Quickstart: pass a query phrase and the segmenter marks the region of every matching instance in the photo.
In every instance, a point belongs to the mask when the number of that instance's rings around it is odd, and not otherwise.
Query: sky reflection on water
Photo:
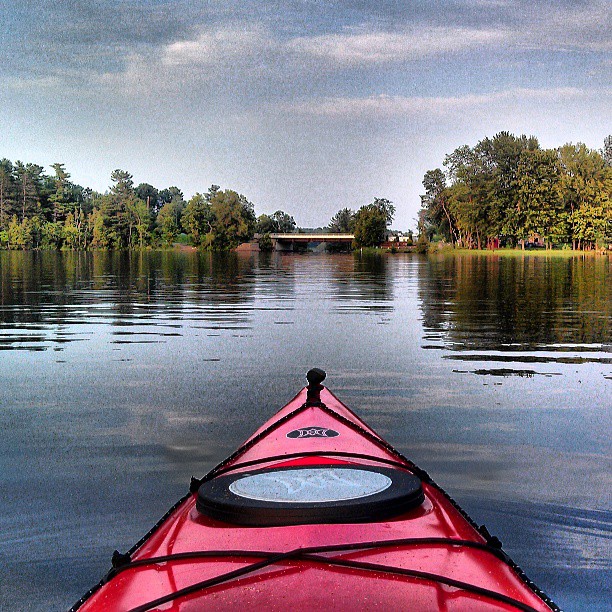
[[[610,399],[612,395],[612,296],[608,258],[394,257],[209,255],[189,253],[0,253],[0,426],[5,435],[1,451],[0,560],[9,569],[1,597],[18,609],[36,600],[32,609],[64,609],[102,576],[113,549],[128,549],[186,489],[190,474],[202,475],[295,394],[310,366],[327,369],[329,387],[395,446],[430,472],[476,519],[498,535],[520,566],[566,609],[606,609],[610,579]]]

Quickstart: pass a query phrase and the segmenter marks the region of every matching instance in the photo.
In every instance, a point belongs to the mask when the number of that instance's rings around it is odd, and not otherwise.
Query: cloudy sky
[[[440,166],[446,153],[503,130],[537,136],[544,147],[579,141],[599,150],[612,128],[612,10],[609,0],[208,0],[0,0],[0,156],[43,164],[64,162],[74,181],[104,192],[116,167],[132,172],[135,182],[148,182],[160,188],[175,184],[189,196],[213,183],[245,193],[259,213],[285,209],[303,226],[323,225],[341,207],[357,208],[377,197],[391,198],[397,208],[395,228],[414,227],[424,171]]]

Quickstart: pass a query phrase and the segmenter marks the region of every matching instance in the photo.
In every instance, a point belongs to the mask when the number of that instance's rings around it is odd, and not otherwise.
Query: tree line
[[[231,190],[222,190],[214,184],[205,194],[196,193],[189,201],[185,201],[181,190],[174,186],[159,190],[146,182],[134,186],[132,174],[119,168],[111,173],[111,189],[103,194],[74,184],[62,163],[53,164],[54,175],[46,175],[41,165],[1,159],[0,164],[0,247],[13,249],[22,248],[84,249],[91,248],[124,249],[173,244],[183,232],[188,233],[193,244],[214,250],[232,248],[253,236],[256,225],[254,207],[245,197]]]
[[[556,245],[570,245],[574,249],[591,249],[612,244],[612,136],[607,137],[602,151],[591,150],[583,144],[566,144],[556,149],[542,149],[535,137],[515,136],[507,132],[500,132],[492,138],[485,138],[472,147],[465,144],[446,156],[443,163],[445,170],[438,168],[426,172],[423,181],[425,192],[421,197],[422,207],[419,216],[419,232],[430,240],[436,235],[458,247],[479,249],[485,246],[500,245],[517,246],[538,237],[549,249]]]
[[[261,250],[272,249],[271,233],[300,231],[291,215],[281,210],[256,217],[254,206],[245,196],[230,189],[224,190],[214,184],[204,193],[197,193],[186,202],[182,190],[174,186],[159,190],[146,182],[134,186],[133,177],[128,171],[118,169],[111,172],[111,188],[103,194],[72,182],[64,164],[52,164],[53,174],[46,174],[40,165],[2,159],[0,163],[0,248],[19,249],[121,249],[169,246],[180,240],[207,250],[230,250],[258,235]],[[375,198],[373,203],[362,207],[357,212],[347,209],[340,210],[331,220],[328,230],[344,233],[355,233],[355,246],[372,246],[384,241],[386,228],[390,225],[395,209],[388,199]]]

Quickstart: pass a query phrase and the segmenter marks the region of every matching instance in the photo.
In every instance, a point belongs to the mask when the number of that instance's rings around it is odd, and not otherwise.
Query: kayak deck
[[[110,575],[74,606],[73,610],[219,610],[245,605],[268,610],[325,608],[339,610],[370,609],[374,607],[453,610],[558,610],[505,555],[498,540],[477,526],[427,474],[405,459],[324,387],[313,402],[306,387],[227,459],[201,480],[193,480],[191,490],[126,556],[116,555]],[[259,485],[254,477],[272,475],[274,495],[297,483],[304,496],[318,487],[300,475],[316,479],[325,468],[338,482],[330,486],[342,500],[349,494],[341,491],[352,484],[343,477],[356,469],[382,475],[372,480],[376,493],[366,492],[362,499],[378,495],[379,481],[393,473],[421,479],[417,506],[392,516],[372,521],[356,520],[283,524],[284,509],[292,506],[284,498],[271,504],[259,488],[245,494],[243,483]],[[243,485],[230,485],[247,504],[279,507],[280,524],[271,524],[267,513],[261,525],[239,523],[223,521],[209,515],[203,504],[207,487],[223,480]],[[284,479],[298,473],[298,481]]]

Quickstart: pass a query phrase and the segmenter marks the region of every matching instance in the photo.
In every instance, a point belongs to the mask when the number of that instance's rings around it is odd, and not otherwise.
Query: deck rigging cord
[[[500,602],[508,604],[524,612],[536,612],[534,608],[520,601],[482,587],[437,574],[373,563],[323,556],[319,553],[367,549],[386,544],[397,546],[418,543],[411,539],[382,542],[366,542],[351,544],[301,548],[283,553],[262,553],[253,551],[203,551],[202,557],[214,556],[215,552],[220,556],[267,556],[265,559],[194,584],[133,608],[128,612],[145,612],[161,605],[247,575],[264,568],[286,561],[299,560],[334,566],[401,576],[439,583]],[[466,545],[466,541],[438,538],[428,538],[420,541],[432,540],[431,544],[453,544]],[[485,545],[478,546],[476,542],[470,542],[469,546],[493,552]],[[192,558],[193,553],[167,556],[173,558]],[[160,557],[156,562],[163,562],[168,557]],[[130,564],[123,567],[128,570]]]
[[[388,540],[380,540],[310,547],[308,551],[312,553],[322,553],[362,551],[378,548],[391,548],[411,546],[432,546],[441,545],[472,548],[490,553],[503,560],[507,559],[505,553],[499,548],[490,545],[469,540],[437,537],[427,538],[404,538]],[[106,576],[105,581],[109,581],[121,572],[140,567],[144,567],[172,561],[178,561],[190,559],[199,559],[232,557],[255,557],[270,558],[287,553],[281,552],[250,550],[206,550],[202,551],[192,551],[134,560],[125,555],[114,555],[113,567]],[[295,549],[303,551],[307,549]]]

